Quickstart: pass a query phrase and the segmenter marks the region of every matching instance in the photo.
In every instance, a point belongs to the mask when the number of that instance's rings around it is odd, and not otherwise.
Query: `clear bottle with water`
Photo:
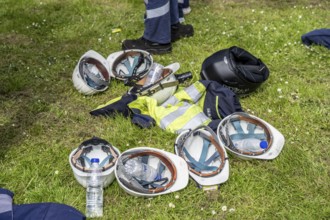
[[[142,180],[149,181],[149,182],[160,179],[161,178],[158,174],[157,170],[148,164],[142,163],[142,161],[137,158],[133,158],[133,159],[128,160],[125,164],[124,168],[127,174],[132,177],[136,177],[137,179]]]
[[[267,141],[256,139],[258,138],[247,138],[245,139],[237,140],[233,140],[233,143],[236,148],[241,151],[250,152],[258,152],[263,150],[267,148],[268,146],[268,145]]]
[[[163,69],[164,67],[160,64],[154,62],[150,68],[150,69],[145,82],[143,86],[144,87],[146,87],[153,84],[161,78],[161,73],[162,75]]]
[[[103,185],[101,179],[101,170],[99,167],[99,159],[97,158],[92,158],[91,161],[91,172],[87,180],[86,204],[86,217],[92,218],[95,217],[102,217],[103,215]]]

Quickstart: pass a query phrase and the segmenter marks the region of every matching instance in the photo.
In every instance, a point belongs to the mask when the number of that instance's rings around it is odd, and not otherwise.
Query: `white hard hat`
[[[153,59],[150,53],[146,51],[137,49],[133,49],[129,50],[126,50],[115,52],[111,54],[106,58],[109,63],[110,69],[110,75],[115,78],[124,81],[125,85],[132,85],[141,79],[148,73],[151,66],[153,62]]]
[[[100,167],[102,170],[101,174],[101,178],[103,183],[103,188],[107,187],[108,185],[112,183],[115,177],[114,173],[115,165],[116,161],[120,154],[120,151],[105,140],[95,137],[85,141],[77,148],[72,151],[69,156],[69,162],[74,174],[76,179],[83,187],[87,187],[87,177],[91,170],[90,169],[91,164],[90,160],[93,158],[98,158],[100,162]]]
[[[180,67],[180,63],[173,63],[163,68],[163,71],[161,75],[161,78],[156,81],[152,84],[148,86],[144,87],[143,85],[146,78],[142,79],[142,80],[132,87],[130,88],[129,93],[133,94],[142,95],[146,95],[151,97],[157,100],[157,104],[160,105],[164,102],[171,96],[175,93],[178,87],[179,82],[176,77],[174,73],[177,72]]]
[[[219,124],[217,130],[217,134],[220,140],[220,144],[224,146],[230,153],[243,159],[259,159],[270,160],[276,158],[280,153],[284,145],[285,140],[283,135],[275,128],[271,125],[265,121],[255,116],[246,113],[240,112],[236,112],[224,118]]]
[[[87,95],[91,95],[100,92],[104,91],[107,89],[110,82],[109,64],[105,58],[101,55],[93,50],[90,50],[84,54],[80,59],[73,72],[72,79],[74,85],[77,90],[81,93]]]
[[[200,126],[193,130],[186,130],[180,133],[175,142],[175,153],[181,157],[184,158],[188,165],[190,177],[196,182],[199,187],[205,190],[218,189],[219,184],[226,182],[229,177],[229,163],[226,151],[219,143],[218,137],[215,133],[210,127],[206,126]]]
[[[124,189],[128,193],[134,196],[143,197],[152,197],[177,191],[186,187],[188,183],[189,179],[187,164],[181,157],[163,150],[147,147],[136,147],[123,152],[119,157],[116,163],[115,175],[120,187]],[[135,169],[127,169],[127,166],[132,160],[139,161],[139,165],[150,168],[145,168],[141,169],[145,172],[152,170],[154,175],[150,181],[147,176],[143,178],[139,177],[139,172]]]

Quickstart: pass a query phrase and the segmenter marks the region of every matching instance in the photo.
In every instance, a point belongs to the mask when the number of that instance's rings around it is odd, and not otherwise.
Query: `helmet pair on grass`
[[[102,55],[92,50],[85,53],[80,59],[73,72],[72,78],[75,88],[81,93],[85,95],[92,95],[106,90],[109,86],[112,77],[113,78],[123,81],[126,86],[133,86],[129,89],[129,93],[140,95],[147,95],[156,99],[160,105],[163,102],[169,97],[174,94],[177,89],[178,84],[191,77],[191,74],[186,74],[176,77],[175,73],[180,69],[180,63],[175,63],[161,68],[161,72],[159,78],[155,80],[152,84],[145,86],[144,84],[147,78],[148,74],[151,74],[151,68],[156,65],[151,55],[146,51],[134,49],[135,50],[129,50],[119,51],[111,54],[105,59]]]

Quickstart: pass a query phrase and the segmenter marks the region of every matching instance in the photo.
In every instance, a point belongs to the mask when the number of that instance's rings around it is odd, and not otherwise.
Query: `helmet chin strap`
[[[182,137],[182,139],[178,141],[177,146],[178,152],[180,156],[187,159],[188,169],[193,173],[199,176],[204,177],[210,177],[215,175],[221,172],[224,166],[227,159],[224,151],[216,140],[217,140],[216,134],[214,133],[212,129],[207,126],[200,126],[193,130],[192,130]],[[197,161],[189,152],[186,145],[188,138],[192,138],[198,135],[203,139],[203,144],[201,154]],[[216,148],[216,152],[208,158],[207,157],[208,151],[211,144]],[[211,162],[217,159],[221,160],[219,166],[210,166]],[[202,129],[207,131],[211,134],[209,135],[199,130]]]
[[[152,60],[149,54],[147,55],[141,52],[131,51],[125,51],[114,61],[112,71],[116,76],[117,77],[124,80],[124,84],[127,85],[132,85],[136,82],[143,78],[147,72],[148,72],[151,65],[151,60]],[[127,71],[128,72],[124,72],[123,70],[117,70],[118,65],[122,65]],[[142,64],[145,64],[145,68],[142,70],[138,71]],[[134,59],[133,60],[132,66],[130,60],[130,59]]]
[[[132,57],[133,59],[133,63],[131,66],[130,63],[129,57],[128,57],[120,62],[120,64],[124,65],[126,68],[128,72],[128,74],[125,74],[121,69],[119,74],[123,76],[130,77],[132,76],[135,71],[136,73],[136,68],[135,68],[137,65],[138,59],[139,61],[140,56],[136,55]]]

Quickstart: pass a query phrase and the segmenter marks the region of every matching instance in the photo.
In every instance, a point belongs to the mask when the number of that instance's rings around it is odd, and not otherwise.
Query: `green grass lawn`
[[[239,46],[260,58],[270,68],[270,77],[254,94],[239,100],[244,110],[265,120],[282,132],[287,140],[280,156],[272,161],[246,161],[230,156],[230,178],[218,191],[204,192],[198,189],[191,179],[185,190],[151,199],[138,198],[128,195],[121,189],[116,181],[104,191],[104,219],[330,219],[330,213],[330,69],[330,50],[321,46],[306,47],[301,42],[301,35],[318,28],[330,28],[330,2],[326,0],[222,0],[191,0],[192,13],[185,17],[187,23],[193,24],[195,31],[194,37],[174,42],[172,54],[154,56],[155,61],[164,65],[178,61],[181,65],[179,72],[191,71],[194,75],[193,79],[185,83],[186,87],[200,78],[199,74],[203,60],[214,52],[233,46]],[[106,57],[111,53],[121,50],[121,41],[142,36],[144,7],[143,0],[1,0],[0,6],[0,186],[15,192],[15,203],[56,202],[68,204],[85,213],[85,189],[76,182],[68,161],[69,153],[86,139],[97,136],[107,140],[122,151],[139,146],[149,146],[173,152],[176,135],[162,131],[159,127],[143,130],[132,125],[129,120],[121,116],[114,118],[94,118],[89,115],[89,111],[126,92],[128,87],[113,79],[108,90],[94,96],[83,96],[74,89],[71,79],[73,70],[81,55],[92,49]],[[115,28],[120,28],[121,32],[113,33]]]

